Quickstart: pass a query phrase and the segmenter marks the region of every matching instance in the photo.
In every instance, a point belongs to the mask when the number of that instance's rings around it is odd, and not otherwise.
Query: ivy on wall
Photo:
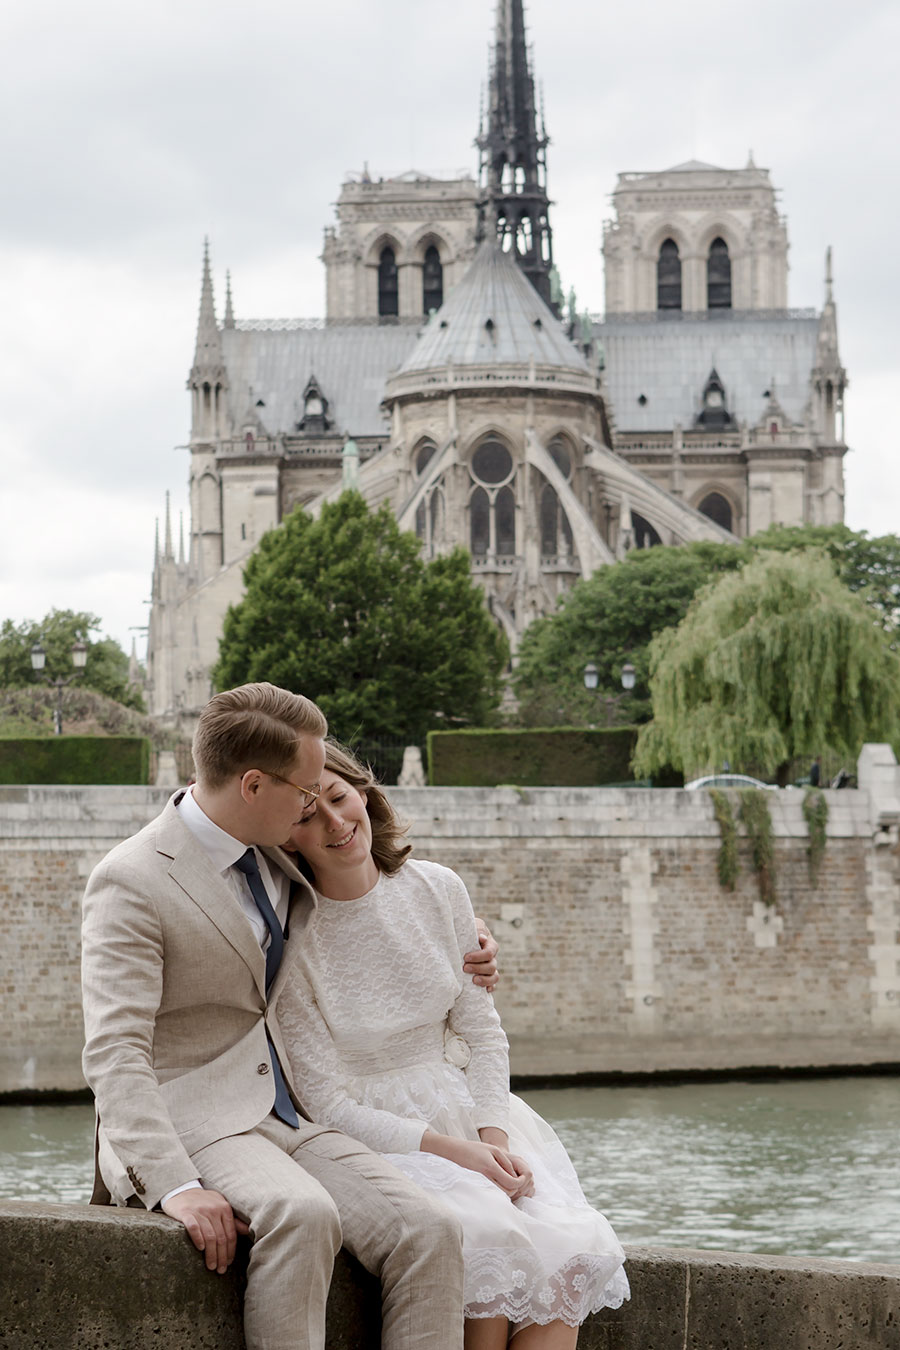
[[[729,891],[734,891],[739,870],[739,862],[737,846],[737,828],[731,801],[727,793],[716,787],[709,790],[716,820],[719,826],[721,841],[717,863],[718,876],[720,884]]]
[[[751,856],[759,887],[760,898],[768,905],[773,906],[776,901],[776,874],[774,852],[774,839],[767,792],[755,789],[740,790],[737,819],[729,792],[711,787],[709,791],[720,833],[721,842],[717,862],[718,880],[724,888],[734,892],[740,869],[738,846],[738,819],[743,826],[751,846]]]
[[[809,832],[807,852],[810,883],[813,888],[817,887],[826,843],[826,834],[829,811],[826,797],[821,790],[812,787],[805,790],[802,808]]]
[[[750,842],[752,861],[757,877],[760,899],[766,904],[772,906],[776,903],[776,873],[774,851],[774,838],[769,803],[769,794],[763,790],[752,788],[739,790],[740,802],[739,815]]]

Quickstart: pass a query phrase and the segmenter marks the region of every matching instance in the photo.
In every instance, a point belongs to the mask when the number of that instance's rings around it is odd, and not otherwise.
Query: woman
[[[507,1042],[489,994],[462,975],[462,955],[477,947],[472,906],[457,874],[433,862],[411,860],[392,809],[370,773],[345,749],[329,741],[316,814],[296,827],[288,846],[300,852],[317,890],[294,975],[281,996],[279,1013],[298,1090],[313,1118],[363,1140],[427,1190],[437,1191],[463,1222],[465,1265],[466,1350],[501,1350],[514,1335],[517,1350],[574,1350],[580,1324],[591,1311],[620,1305],[629,1294],[622,1249],[606,1219],[588,1206],[564,1149],[553,1131],[523,1102],[509,1094]]]

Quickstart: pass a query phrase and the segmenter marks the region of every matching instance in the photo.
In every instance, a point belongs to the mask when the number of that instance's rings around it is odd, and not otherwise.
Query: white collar
[[[226,832],[207,815],[196,801],[190,785],[185,792],[177,807],[181,819],[210,858],[216,868],[223,873],[240,859],[247,850],[247,845]]]

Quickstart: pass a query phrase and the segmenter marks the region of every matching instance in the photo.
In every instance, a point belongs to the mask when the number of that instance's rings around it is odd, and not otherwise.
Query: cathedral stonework
[[[242,569],[263,535],[296,508],[316,513],[352,482],[372,506],[388,501],[403,528],[415,531],[428,558],[464,544],[491,612],[515,648],[531,620],[552,611],[567,587],[633,548],[703,539],[734,540],[772,524],[831,523],[843,520],[843,402],[847,379],[840,360],[829,253],[822,312],[787,310],[787,232],[768,173],[752,163],[737,171],[691,162],[664,172],[621,174],[614,197],[615,219],[605,225],[606,315],[576,332],[558,319],[546,179],[546,134],[537,113],[520,0],[499,0],[487,116],[479,132],[480,176],[447,180],[415,174],[373,181],[367,170],[342,185],[335,224],[324,232],[327,315],[318,321],[237,319],[229,279],[223,320],[217,319],[208,251],[204,256],[196,350],[187,384],[192,398],[189,543],[174,547],[169,516],[155,558],[148,642],[147,698],[151,713],[189,723],[209,696],[225,612],[242,594]]]

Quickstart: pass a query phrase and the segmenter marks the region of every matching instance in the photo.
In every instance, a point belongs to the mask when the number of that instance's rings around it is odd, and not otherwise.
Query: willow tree
[[[869,605],[845,588],[825,554],[812,551],[799,554],[764,552],[738,572],[724,575],[700,591],[679,626],[660,633],[650,646],[650,687],[654,718],[640,733],[634,759],[635,772],[644,776],[669,763],[689,774],[726,761],[784,779],[790,759],[816,754],[826,747],[854,757],[865,740],[895,740],[900,706],[900,661]]]

